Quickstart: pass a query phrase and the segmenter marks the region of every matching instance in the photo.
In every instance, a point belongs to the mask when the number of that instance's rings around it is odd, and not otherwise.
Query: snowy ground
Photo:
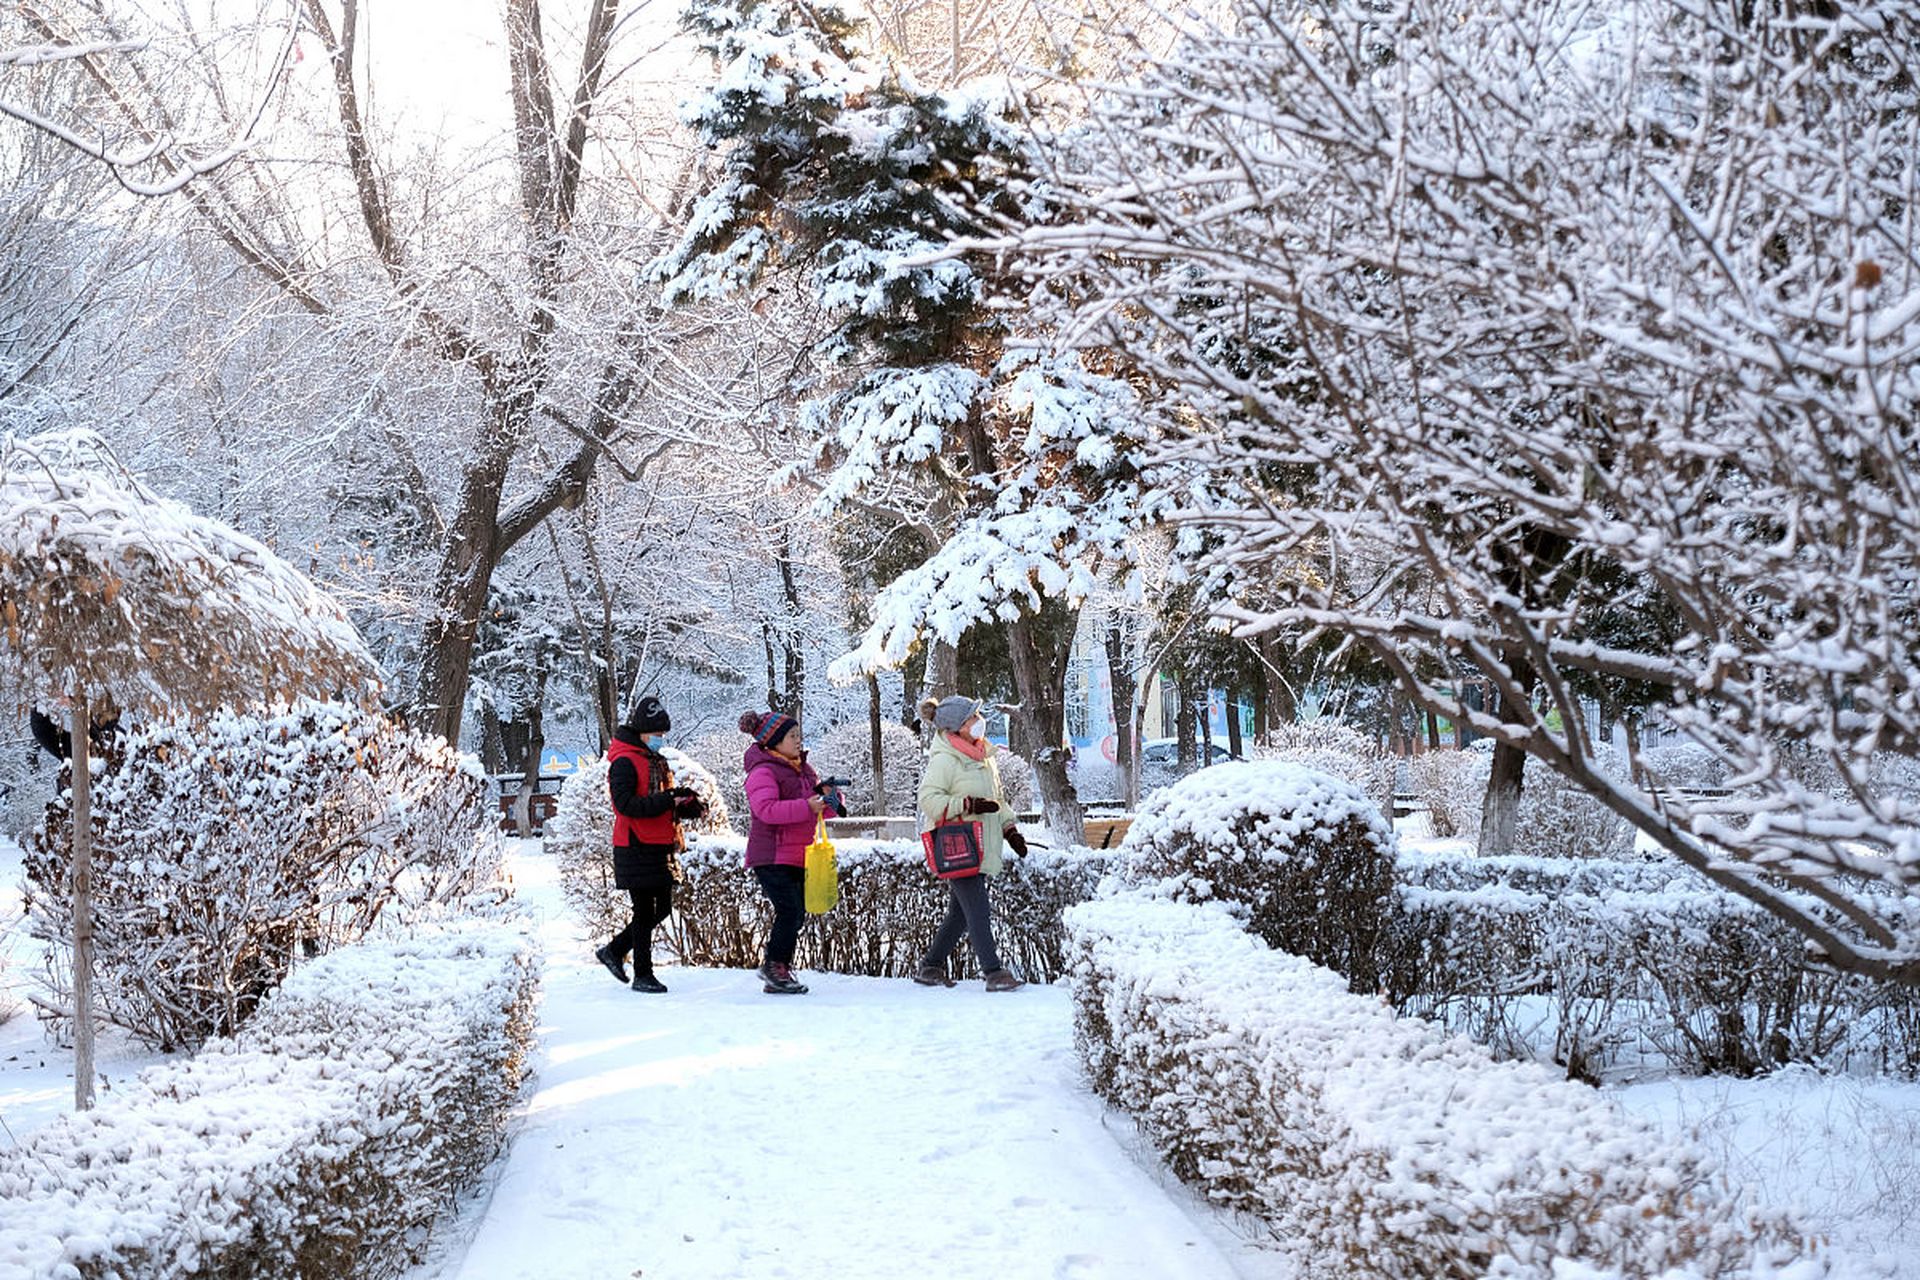
[[[800,1277],[994,1276],[1008,1280],[1059,1278],[1277,1280],[1289,1274],[1276,1256],[1247,1242],[1150,1162],[1130,1156],[1131,1125],[1107,1114],[1078,1081],[1067,990],[1041,987],[990,997],[976,984],[945,990],[892,981],[805,973],[811,995],[768,997],[748,972],[661,968],[670,995],[639,996],[612,981],[560,911],[550,865],[529,845],[514,858],[516,884],[544,915],[548,953],[541,1030],[542,1059],[520,1132],[488,1195],[468,1207],[441,1253],[412,1280]]]
[[[548,952],[537,1067],[511,1151],[447,1226],[408,1280],[604,1279],[713,1280],[723,1277],[960,1275],[1180,1280],[1287,1280],[1291,1272],[1247,1224],[1225,1219],[1166,1176],[1123,1119],[1106,1112],[1079,1084],[1066,990],[1043,987],[991,998],[976,987],[928,991],[904,982],[808,974],[812,995],[768,998],[748,973],[662,968],[669,996],[631,994],[592,963],[560,906],[551,863],[526,841],[510,861],[519,890],[542,923]],[[1651,1082],[1610,1090],[1630,1108],[1698,1138],[1760,1202],[1797,1207],[1839,1254],[1835,1275],[1864,1280],[1920,1280],[1920,1085],[1785,1072],[1766,1079]],[[71,1106],[70,1051],[50,1046],[24,1009],[0,1028],[0,1147],[21,1139]],[[19,850],[0,840],[0,1009],[20,1007],[36,955],[18,927]],[[158,1059],[110,1032],[102,1036],[102,1067],[110,1085]]]

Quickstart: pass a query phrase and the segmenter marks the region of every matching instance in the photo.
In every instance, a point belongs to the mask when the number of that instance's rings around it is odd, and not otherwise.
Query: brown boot
[[[933,966],[921,966],[912,976],[912,980],[919,985],[931,986],[954,987],[955,980],[948,976],[944,968]]]
[[[999,968],[985,974],[985,989],[989,992],[1003,992],[1017,990],[1026,984],[1005,968]]]

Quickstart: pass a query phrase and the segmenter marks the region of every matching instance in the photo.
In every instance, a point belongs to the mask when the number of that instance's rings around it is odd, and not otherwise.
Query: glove
[[[706,815],[706,806],[697,794],[680,795],[676,793],[674,805],[674,812],[676,819],[686,821],[697,821]]]
[[[1024,857],[1028,852],[1027,843],[1024,837],[1016,827],[1008,826],[1003,831],[1003,838],[1007,845],[1018,855]]]
[[[981,814],[998,812],[1000,808],[999,803],[993,800],[970,796],[965,798],[962,811],[967,814]]]

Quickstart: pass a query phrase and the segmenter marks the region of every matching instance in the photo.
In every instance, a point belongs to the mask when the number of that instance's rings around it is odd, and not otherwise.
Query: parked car
[[[1146,740],[1142,748],[1142,762],[1171,765],[1178,763],[1178,739],[1170,737]],[[1215,742],[1212,746],[1211,757],[1208,763],[1214,764],[1242,759],[1232,753],[1222,744]],[[1196,749],[1203,749],[1205,744],[1195,742]]]

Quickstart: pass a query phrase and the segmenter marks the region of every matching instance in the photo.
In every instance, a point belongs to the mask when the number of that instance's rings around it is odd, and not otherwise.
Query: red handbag
[[[961,878],[980,874],[983,855],[982,823],[976,821],[942,823],[921,834],[929,869],[939,879]]]

